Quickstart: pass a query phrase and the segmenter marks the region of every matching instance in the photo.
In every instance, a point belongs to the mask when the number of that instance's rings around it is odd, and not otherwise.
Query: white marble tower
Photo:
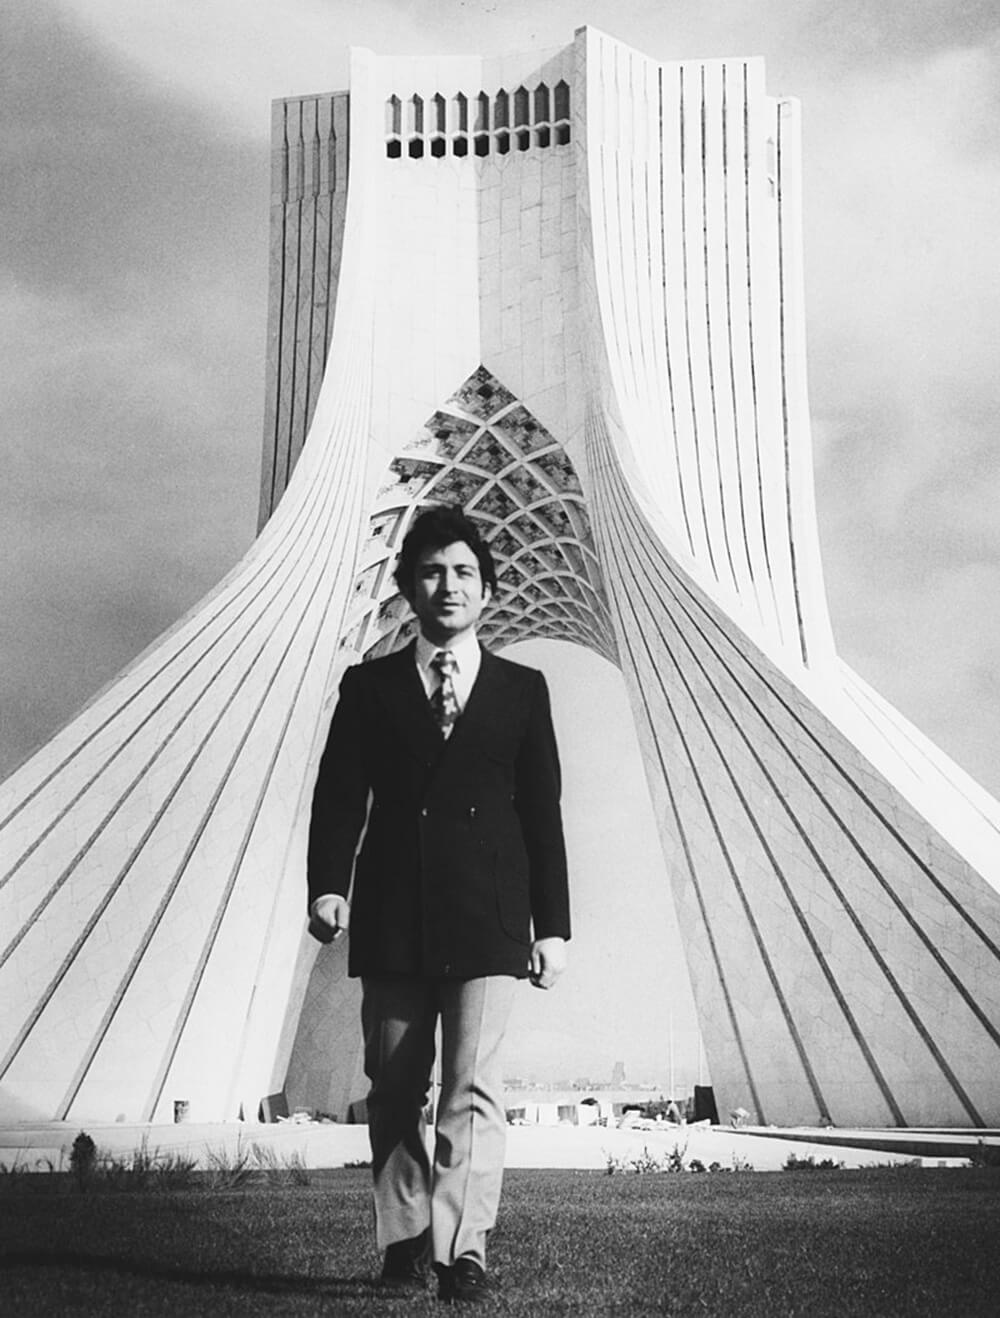
[[[381,58],[354,51],[349,92],[283,101],[275,107],[268,405],[259,540],[231,575],[0,788],[0,1117],[167,1121],[180,1098],[203,1120],[253,1116],[269,1094],[341,1115],[358,1090],[355,1003],[340,944],[319,952],[304,935],[304,840],[312,781],[342,666],[399,644],[409,625],[391,581],[392,560],[413,513],[426,501],[462,502],[497,556],[501,586],[483,633],[491,645],[545,635],[592,647],[620,667],[631,699],[720,1112],[743,1106],[763,1123],[1000,1125],[1000,807],[838,659],[830,636],[817,542],[804,364],[797,105],[766,94],[759,60],[657,63],[589,28],[546,58]]]

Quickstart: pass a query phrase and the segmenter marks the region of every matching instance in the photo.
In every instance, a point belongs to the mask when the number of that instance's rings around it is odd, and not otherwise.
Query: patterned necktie
[[[444,737],[448,738],[460,711],[453,678],[458,666],[452,651],[439,651],[433,656],[430,666],[440,678],[440,684],[433,692],[430,697],[431,712]]]

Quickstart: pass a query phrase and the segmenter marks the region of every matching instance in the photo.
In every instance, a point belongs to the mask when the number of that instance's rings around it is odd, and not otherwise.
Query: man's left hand
[[[532,945],[530,956],[530,980],[533,986],[544,989],[551,988],[566,968],[567,960],[566,941],[560,937],[554,936],[536,940]]]

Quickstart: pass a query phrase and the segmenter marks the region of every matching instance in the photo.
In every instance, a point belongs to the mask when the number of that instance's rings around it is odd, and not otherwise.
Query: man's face
[[[433,645],[444,646],[453,643],[475,627],[490,596],[490,588],[483,582],[477,558],[470,546],[463,541],[457,541],[442,548],[426,550],[418,557],[414,572],[413,595],[408,599],[418,619],[423,634]]]

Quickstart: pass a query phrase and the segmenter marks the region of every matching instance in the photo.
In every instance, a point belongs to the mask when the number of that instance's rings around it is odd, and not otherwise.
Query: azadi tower
[[[266,1097],[341,1115],[359,1093],[354,992],[342,943],[320,950],[304,934],[304,839],[315,767],[343,667],[401,644],[410,628],[390,572],[402,535],[421,504],[459,501],[479,523],[498,560],[502,583],[484,631],[489,644],[543,636],[590,647],[620,668],[631,701],[720,1112],[745,1107],[758,1122],[888,1126],[1000,1124],[1000,807],[837,658],[827,618],[814,512],[803,332],[797,105],[766,94],[759,60],[657,63],[591,29],[546,57],[384,58],[354,51],[348,92],[291,99],[275,105],[268,391],[260,535],[246,557],[210,596],[137,660],[0,789],[0,1117],[169,1121],[177,1099],[205,1121],[255,1116]]]

